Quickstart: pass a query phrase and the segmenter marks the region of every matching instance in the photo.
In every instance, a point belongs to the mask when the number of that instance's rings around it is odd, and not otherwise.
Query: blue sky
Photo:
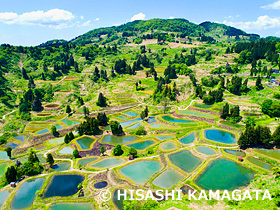
[[[206,21],[210,21],[223,23],[243,29],[247,32],[260,34],[262,36],[280,36],[280,0],[175,0],[143,0],[139,1],[131,0],[52,0],[45,1],[31,0],[0,0],[0,43],[6,43],[26,46],[37,45],[51,39],[64,39],[69,40],[90,30],[96,28],[122,24],[137,19],[168,18],[172,18],[176,17],[183,18],[195,23],[200,23]]]

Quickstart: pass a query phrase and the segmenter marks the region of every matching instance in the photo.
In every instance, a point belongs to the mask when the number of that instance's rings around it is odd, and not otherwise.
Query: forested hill
[[[239,29],[221,24],[209,22],[205,22],[198,25],[187,20],[180,18],[175,19],[160,19],[142,20],[138,20],[124,24],[119,26],[115,26],[103,28],[95,29],[88,32],[71,40],[70,42],[81,45],[93,43],[105,44],[110,43],[119,44],[128,43],[136,39],[150,39],[157,38],[160,36],[164,37],[164,33],[173,33],[174,37],[183,39],[188,38],[187,42],[191,38],[198,38],[213,42],[214,41],[230,42],[239,41],[255,41],[261,38],[260,36],[255,34],[249,34]]]

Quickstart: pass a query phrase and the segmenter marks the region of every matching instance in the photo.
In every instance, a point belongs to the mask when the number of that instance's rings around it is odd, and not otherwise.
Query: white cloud
[[[95,18],[95,21],[99,21],[101,19],[99,18]]]
[[[85,26],[83,27],[87,26],[90,26],[91,24],[91,20],[89,20],[85,22],[80,26]]]
[[[223,21],[223,24],[229,25],[235,27],[240,28],[244,30],[250,30],[252,29],[261,30],[275,28],[280,28],[280,18],[272,18],[266,15],[262,16],[259,16],[256,21],[238,22],[227,21]]]
[[[85,16],[80,16],[80,20],[81,18],[83,21],[84,17]]]
[[[70,12],[65,10],[57,9],[53,9],[46,11],[47,12],[41,10],[28,12],[26,13],[20,14],[9,12],[4,12],[0,13],[0,22],[7,24],[32,25],[35,25],[43,27],[48,27],[57,29],[61,29],[71,27],[78,25],[79,22],[74,20],[76,17]],[[83,15],[79,18],[84,19]]]
[[[142,13],[139,13],[135,15],[131,18],[131,21],[138,20],[144,20],[146,16],[146,15]]]
[[[174,19],[176,17],[170,16],[169,19]]]
[[[270,4],[262,6],[260,7],[263,9],[280,9],[280,1],[275,1],[277,2],[274,2]]]

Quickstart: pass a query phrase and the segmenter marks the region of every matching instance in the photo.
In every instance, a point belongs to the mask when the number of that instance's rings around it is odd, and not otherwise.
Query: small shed
[[[243,157],[239,156],[238,159],[238,161],[242,162],[243,161]]]
[[[134,158],[134,156],[132,155],[127,156],[129,157],[129,160],[133,160]]]
[[[15,182],[11,182],[10,185],[13,189],[14,188],[16,187],[16,183]]]

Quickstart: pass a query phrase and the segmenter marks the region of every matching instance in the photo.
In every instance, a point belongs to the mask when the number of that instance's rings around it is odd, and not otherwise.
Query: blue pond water
[[[84,179],[84,177],[80,175],[54,175],[53,180],[52,178],[51,183],[47,189],[47,190],[43,196],[43,198],[46,198],[56,196],[70,196],[75,194],[78,192],[78,188],[77,187]]]
[[[24,141],[25,139],[25,135],[21,135],[19,136],[15,136],[14,138],[20,141]]]
[[[232,134],[231,133],[216,129],[209,129],[204,131],[205,135],[206,138],[210,140],[222,143],[231,144],[236,143],[237,141],[236,136]]]
[[[67,126],[72,126],[78,124],[80,124],[80,122],[67,119],[63,119],[65,120],[62,120],[62,124],[63,123]]]
[[[59,130],[64,128],[62,126],[58,124],[59,125],[55,125],[56,129]]]
[[[7,159],[10,157],[7,156],[7,152],[5,151],[0,151],[0,159]]]
[[[137,129],[140,125],[141,127],[141,123],[137,123],[131,126],[127,127],[127,129]]]
[[[95,188],[100,189],[105,187],[109,184],[105,181],[100,182],[96,183],[94,185]]]
[[[133,117],[139,116],[139,114],[135,112],[131,111],[127,112],[123,113],[125,114]]]
[[[39,131],[35,134],[41,135],[42,134],[49,133],[51,131],[48,129],[44,129]]]
[[[148,122],[150,124],[156,122],[156,121],[155,117],[149,117]]]
[[[1,208],[9,194],[10,194],[8,190],[7,190],[0,192],[0,210]]]
[[[141,118],[137,118],[132,120],[121,122],[120,123],[122,127],[126,127],[134,123],[135,122],[143,120]]]
[[[117,118],[125,120],[125,119],[129,119],[123,116],[117,116]]]
[[[194,121],[187,120],[181,119],[177,119],[172,117],[168,115],[164,116],[161,118],[163,119],[170,122],[179,123],[194,123]]]
[[[194,142],[195,138],[195,133],[193,132],[187,136],[180,139],[179,140],[180,142],[184,144],[188,144]]]
[[[20,145],[12,142],[8,142],[6,145],[6,149],[8,147],[12,147],[10,148],[14,149],[18,146]]]
[[[14,209],[23,209],[28,207],[31,206],[35,198],[36,194],[37,191],[40,190],[45,180],[44,178],[38,178],[36,179],[24,182],[19,188],[16,193],[11,203],[11,208]]]

